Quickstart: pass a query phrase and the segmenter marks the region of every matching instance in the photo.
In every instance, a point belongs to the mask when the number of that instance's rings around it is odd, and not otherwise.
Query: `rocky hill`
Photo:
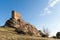
[[[20,14],[18,12],[14,11],[12,11],[12,17],[6,21],[5,25],[3,26],[7,27],[6,26],[10,27],[15,28],[17,32],[21,34],[25,34],[37,36],[41,36],[39,31],[34,27],[36,26],[31,25],[31,24],[26,22],[22,19]]]

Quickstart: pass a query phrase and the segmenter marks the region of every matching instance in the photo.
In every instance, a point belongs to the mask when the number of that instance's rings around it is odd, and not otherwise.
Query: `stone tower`
[[[17,19],[15,20],[19,20],[21,17],[21,15],[17,12],[13,10],[12,13],[12,18]]]

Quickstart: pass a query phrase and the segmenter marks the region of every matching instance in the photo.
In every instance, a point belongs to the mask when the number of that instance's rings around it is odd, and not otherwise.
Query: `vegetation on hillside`
[[[3,28],[4,27],[0,27],[0,40],[56,40],[52,38],[49,38],[45,37],[47,38],[41,37],[37,37],[33,36],[25,35],[24,36],[17,33],[14,28],[7,27]]]

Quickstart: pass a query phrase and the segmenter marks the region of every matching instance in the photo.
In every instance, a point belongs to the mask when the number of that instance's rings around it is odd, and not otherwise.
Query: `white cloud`
[[[42,9],[40,16],[43,16],[51,13],[50,7],[51,8],[53,8],[59,1],[60,3],[60,0],[49,0],[48,5],[46,8],[45,7],[43,11]]]
[[[56,3],[60,1],[60,0],[54,0],[53,2],[48,5],[51,7],[53,7],[57,4]]]
[[[54,0],[49,0],[48,4],[49,4]]]

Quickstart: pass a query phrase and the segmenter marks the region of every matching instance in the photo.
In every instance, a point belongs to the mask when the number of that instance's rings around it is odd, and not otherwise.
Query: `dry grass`
[[[59,40],[59,39],[47,38],[37,37],[24,35],[25,36],[17,34],[14,30],[16,29],[12,28],[6,27],[8,28],[0,28],[0,40]]]

